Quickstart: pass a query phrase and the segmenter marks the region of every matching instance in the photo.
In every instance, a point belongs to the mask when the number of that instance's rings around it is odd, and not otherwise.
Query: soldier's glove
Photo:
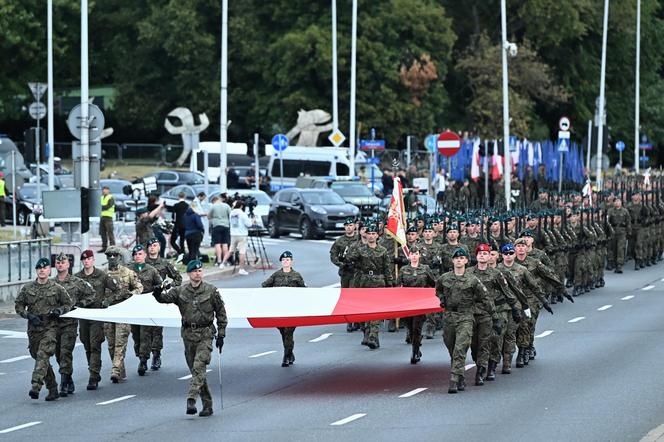
[[[111,304],[111,300],[109,299],[103,299],[101,303],[102,308],[108,308]]]
[[[492,322],[492,328],[496,335],[500,335],[502,331],[502,323],[500,319],[493,319]]]
[[[160,296],[163,291],[163,289],[161,285],[156,287],[153,290],[152,295],[157,298]]]
[[[574,303],[575,302],[573,297],[565,290],[564,289],[562,293],[565,298],[567,298],[570,302]]]
[[[350,272],[354,270],[354,266],[353,262],[344,262],[343,266],[342,266],[344,270]]]
[[[551,314],[553,315],[553,311],[548,303],[544,302],[546,303],[543,303],[543,308]]]
[[[31,313],[28,313],[26,317],[30,324],[33,326],[37,327],[41,325],[42,323],[42,321],[39,316],[36,315]]]
[[[215,345],[216,347],[219,351],[219,353],[222,353],[222,350],[224,342],[224,337],[222,336],[218,336],[216,339]]]
[[[513,309],[512,308],[511,313],[513,319],[516,323],[520,323],[522,319],[522,317],[521,312],[517,309]]]
[[[393,257],[392,262],[395,264],[400,265],[404,265],[408,264],[409,261],[408,260],[406,257],[398,256],[397,257]]]
[[[59,318],[62,313],[62,310],[58,308],[54,309],[53,308],[50,312],[49,310],[48,317],[51,319],[55,319]]]
[[[165,280],[161,283],[160,287],[162,290],[163,291],[167,291],[171,289],[173,287],[172,280],[168,279],[169,280]]]

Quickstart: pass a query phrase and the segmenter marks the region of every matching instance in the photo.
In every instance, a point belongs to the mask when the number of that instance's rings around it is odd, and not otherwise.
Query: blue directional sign
[[[641,155],[640,160],[642,162],[648,162],[649,160],[649,156],[644,156],[646,155],[642,156]]]
[[[289,144],[288,139],[284,134],[276,134],[272,139],[272,145],[275,151],[280,152],[285,151]]]
[[[360,140],[360,148],[366,150],[384,150],[385,148],[385,140]]]
[[[377,165],[381,163],[381,159],[379,157],[375,157],[371,158],[371,157],[367,159],[367,163],[371,164],[375,164]]]
[[[558,148],[558,152],[568,152],[569,150],[569,142],[565,138],[561,138],[560,140],[559,138]]]
[[[616,150],[620,152],[623,152],[625,148],[625,143],[622,141],[617,141],[615,145]]]
[[[426,150],[432,153],[436,153],[437,144],[437,140],[438,136],[434,134],[429,134],[425,139],[425,146]]]

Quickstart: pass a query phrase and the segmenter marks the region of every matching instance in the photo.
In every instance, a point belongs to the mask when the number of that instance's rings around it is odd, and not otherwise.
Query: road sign
[[[625,148],[625,143],[622,141],[617,141],[615,145],[616,150],[620,152],[623,152]]]
[[[560,139],[570,139],[570,133],[569,131],[565,131],[561,130],[560,132],[559,130],[558,137]]]
[[[44,103],[38,101],[30,104],[29,109],[29,113],[32,118],[36,120],[39,120],[45,117],[47,111],[46,106]]]
[[[437,143],[437,148],[440,154],[444,156],[450,157],[456,155],[460,148],[461,142],[460,137],[456,134],[448,130],[442,133],[438,136]]]
[[[429,134],[425,139],[425,149],[431,153],[435,153],[436,151],[436,144],[438,136],[433,134]]]
[[[342,145],[346,139],[346,138],[342,132],[337,128],[328,136],[328,140],[336,147],[338,147]]]
[[[367,150],[384,150],[385,148],[385,140],[360,140],[360,149]]]
[[[47,84],[45,83],[33,82],[29,82],[28,85],[36,101],[40,101],[41,98],[46,91],[47,89]]]
[[[88,104],[88,113],[89,141],[96,141],[100,139],[105,123],[105,119],[101,110],[95,104]],[[81,105],[79,104],[72,109],[67,118],[67,125],[72,136],[80,140],[81,138],[82,126]]]
[[[381,163],[381,159],[378,157],[371,157],[367,159],[367,163],[372,164],[373,164],[377,165]]]
[[[509,151],[512,152],[517,152],[517,137],[513,135],[512,134],[509,138]]]
[[[651,150],[653,149],[653,145],[649,143],[643,143],[638,147],[642,150]]]
[[[558,148],[558,152],[568,152],[569,150],[569,143],[565,138],[561,138],[560,140],[559,138]]]
[[[285,150],[289,146],[289,142],[287,137],[283,134],[276,134],[272,139],[272,145],[275,151],[276,151],[280,152]]]
[[[645,162],[649,161],[649,156],[643,155],[645,156],[640,156],[640,160],[641,162]]]
[[[565,116],[562,116],[559,121],[559,129],[562,131],[569,131],[571,127],[571,124],[569,118]]]

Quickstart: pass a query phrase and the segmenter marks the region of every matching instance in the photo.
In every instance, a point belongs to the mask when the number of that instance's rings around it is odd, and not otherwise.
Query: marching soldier
[[[626,242],[631,233],[631,218],[628,210],[622,206],[622,198],[615,198],[613,202],[613,207],[608,210],[608,222],[614,230],[614,234],[612,240],[612,245],[609,249],[612,256],[609,257],[609,263],[615,267],[614,273],[623,273],[622,269],[625,259],[625,252]]]
[[[355,233],[355,223],[353,218],[349,217],[344,222],[344,226],[345,234],[336,239],[330,250],[330,259],[333,264],[338,267],[338,273],[340,277],[341,288],[346,288],[351,287],[353,273],[353,269],[350,263],[346,262],[346,256],[350,247],[357,242],[357,236]],[[352,332],[357,329],[353,323],[347,323],[347,332]]]
[[[198,416],[205,417],[213,414],[213,402],[206,378],[206,370],[211,360],[212,342],[216,335],[216,348],[222,352],[227,322],[227,317],[224,303],[216,287],[204,281],[201,260],[191,260],[187,266],[189,282],[177,287],[168,288],[168,284],[155,287],[152,293],[156,300],[161,303],[172,303],[178,306],[182,319],[181,335],[184,342],[185,358],[192,376],[186,404],[186,414],[197,414],[196,399],[200,395],[203,407]],[[216,328],[214,324],[215,316],[217,321]]]
[[[73,394],[75,390],[74,382],[72,378],[73,368],[73,351],[76,343],[78,324],[78,319],[68,319],[62,318],[59,322],[58,334],[55,353],[58,364],[61,377],[60,390],[60,396],[65,397],[69,394]],[[87,282],[77,277],[69,274],[70,262],[68,257],[65,253],[61,253],[55,257],[55,266],[58,274],[52,280],[66,289],[75,307],[89,307],[94,303],[95,293],[93,287]]]
[[[32,373],[32,387],[29,393],[30,398],[37,399],[44,382],[49,392],[45,399],[50,402],[59,398],[58,387],[52,367],[49,360],[55,353],[60,315],[69,311],[74,303],[64,288],[55,282],[49,279],[51,268],[49,258],[40,258],[37,262],[35,267],[37,274],[36,280],[28,283],[21,288],[15,302],[15,310],[18,315],[28,320],[27,334],[30,354],[35,361],[35,366]]]
[[[304,281],[300,273],[296,271],[292,268],[293,256],[290,251],[284,251],[280,256],[280,260],[282,268],[271,275],[267,280],[262,283],[262,287],[305,287]],[[287,367],[293,364],[295,360],[294,353],[294,340],[293,338],[295,327],[278,327],[280,332],[284,349],[284,353],[282,363],[282,367]]]

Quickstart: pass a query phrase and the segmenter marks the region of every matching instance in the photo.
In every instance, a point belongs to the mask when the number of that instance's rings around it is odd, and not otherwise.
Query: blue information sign
[[[622,141],[617,141],[615,145],[616,150],[620,152],[623,152],[625,148],[625,143]]]
[[[360,140],[360,148],[366,150],[384,150],[385,148],[385,140]]]
[[[288,138],[283,134],[276,134],[272,139],[272,145],[275,151],[280,152],[284,151],[288,146],[289,145]]]

